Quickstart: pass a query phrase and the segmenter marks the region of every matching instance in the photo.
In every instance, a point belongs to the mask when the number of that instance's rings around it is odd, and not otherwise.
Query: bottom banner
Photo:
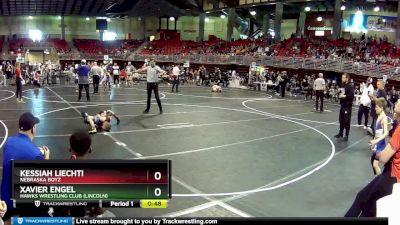
[[[138,225],[153,225],[176,224],[196,224],[200,225],[229,224],[269,224],[271,225],[280,224],[299,225],[297,224],[318,225],[361,225],[388,225],[388,218],[359,218],[361,219],[353,218],[286,218],[200,218],[133,218],[82,218],[60,217],[12,217],[12,225],[51,224],[71,225],[76,224],[112,224],[131,225],[129,224]]]
[[[38,225],[39,224],[59,224],[70,225],[75,224],[74,218],[70,217],[13,217],[11,221],[13,225],[19,225],[34,224]]]

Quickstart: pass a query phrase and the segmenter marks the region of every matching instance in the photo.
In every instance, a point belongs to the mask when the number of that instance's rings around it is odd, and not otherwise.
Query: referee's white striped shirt
[[[325,80],[322,78],[317,78],[314,82],[314,90],[317,91],[324,91],[325,89]]]

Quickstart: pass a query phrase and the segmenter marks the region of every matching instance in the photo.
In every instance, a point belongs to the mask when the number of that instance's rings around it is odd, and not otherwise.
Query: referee
[[[97,64],[97,62],[93,62],[93,65],[91,69],[91,73],[93,77],[93,86],[94,90],[93,94],[99,93],[98,92],[99,88],[100,78],[102,71],[102,70]]]
[[[161,102],[159,96],[158,86],[159,80],[159,74],[163,74],[167,73],[158,66],[156,66],[154,60],[152,60],[151,62],[150,60],[150,65],[142,69],[137,70],[136,72],[140,73],[141,72],[147,71],[147,107],[143,113],[147,114],[149,112],[151,104],[151,96],[153,89],[154,91],[155,96],[159,109],[161,115],[163,112]]]
[[[342,75],[342,87],[339,95],[340,101],[340,111],[339,118],[340,128],[339,133],[334,137],[337,138],[342,138],[343,136],[344,129],[346,129],[346,135],[343,139],[343,141],[348,141],[348,138],[350,130],[351,115],[352,111],[352,107],[354,96],[354,87],[349,83],[350,79],[350,75],[346,73]]]
[[[325,85],[325,81],[322,73],[319,73],[319,78],[317,78],[314,82],[314,88],[316,95],[316,111],[318,111],[319,101],[321,101],[320,108],[320,112],[323,112],[323,105],[324,97]]]

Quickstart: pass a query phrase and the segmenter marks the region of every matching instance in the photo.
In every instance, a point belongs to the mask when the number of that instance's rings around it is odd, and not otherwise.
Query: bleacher
[[[50,42],[54,43],[54,46],[57,52],[60,53],[64,53],[64,54],[72,52],[71,51],[71,49],[68,43],[67,42],[67,41],[59,39],[49,39]]]
[[[9,51],[14,53],[15,54],[21,53],[23,48],[29,46],[54,46],[58,54],[59,53],[70,53],[71,49],[67,42],[64,40],[53,38],[46,39],[39,42],[34,42],[29,38],[17,38],[19,39],[14,39],[10,40],[9,45]]]
[[[340,58],[347,57],[347,59],[368,62],[377,59],[381,63],[394,65],[397,61],[392,59],[400,59],[400,48],[396,47],[395,45],[385,41],[380,40],[380,41],[372,39],[371,40],[363,39],[365,40],[357,39],[350,40],[340,39],[335,41],[324,38],[314,38],[310,39],[302,38],[290,38],[270,47],[275,51],[275,56],[285,56],[289,57],[294,56],[299,57],[320,58],[327,59],[333,52]],[[346,55],[346,47],[351,47],[353,52],[351,56]]]
[[[201,44],[200,42],[190,41],[174,41],[168,40],[170,41],[162,40],[157,40],[152,42],[141,52],[141,54],[146,55],[159,55],[157,54],[164,55],[186,54],[190,52],[198,50],[200,48]]]
[[[130,52],[139,47],[144,41],[130,40],[123,40],[107,41],[103,41],[91,39],[74,39],[73,42],[76,47],[80,52],[90,56],[107,55],[116,56],[125,54]]]
[[[230,52],[232,48],[235,48],[235,54],[248,53],[251,47],[265,46],[266,42],[260,39],[255,41],[249,40],[239,40],[231,42],[227,42],[222,40],[217,40],[198,42],[194,41],[166,40],[157,40],[150,43],[148,45],[140,54],[147,55],[166,55],[189,54],[226,54]],[[247,51],[243,51],[244,48]]]
[[[144,55],[171,55],[194,54],[219,55],[223,54],[230,55],[271,55],[281,57],[301,57],[308,58],[327,59],[330,57],[345,58],[348,60],[354,60],[362,62],[370,62],[373,60],[377,63],[396,65],[400,64],[397,59],[400,59],[400,49],[393,44],[383,40],[376,40],[371,38],[347,40],[341,39],[333,41],[325,38],[317,38],[291,38],[280,42],[276,44],[271,44],[266,40],[261,39],[255,40],[238,40],[229,42],[218,40],[202,42],[173,40],[157,40],[149,43],[147,47],[140,53]],[[346,51],[348,47],[352,48],[352,54],[348,55]],[[264,51],[265,47],[269,47],[269,52]]]
[[[27,38],[20,38],[16,39],[13,39],[9,41],[9,51],[14,53],[15,54],[20,53],[22,52],[22,48],[28,43],[33,43],[33,41],[31,39]]]

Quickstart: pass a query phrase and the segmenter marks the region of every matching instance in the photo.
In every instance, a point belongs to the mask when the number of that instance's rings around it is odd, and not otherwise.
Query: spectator
[[[3,85],[5,88],[6,84],[6,77],[3,72],[1,68],[0,69],[0,85]]]
[[[4,201],[0,201],[0,217],[3,218],[7,211],[7,205]],[[3,219],[0,219],[0,225],[4,225]]]
[[[388,195],[392,194],[393,185],[400,182],[400,127],[396,127],[392,135],[390,142],[381,153],[379,157],[379,161],[384,164],[384,169],[381,175],[377,176],[358,193],[353,203],[347,212],[346,211],[345,217],[376,217],[376,201],[381,198]],[[395,108],[395,113],[394,117],[397,122],[399,120],[400,110],[400,102],[397,102]]]
[[[399,98],[398,92],[396,91],[394,86],[393,85],[391,92],[390,90],[389,94],[390,102],[389,100],[390,106],[390,111],[393,115],[394,112],[394,109],[395,105]]]
[[[309,99],[308,98],[308,96],[310,96],[310,100],[312,100],[313,96],[314,81],[314,77],[312,76],[308,76],[307,85],[308,83],[307,91],[305,96],[305,100]]]
[[[40,70],[39,70],[35,71],[35,72],[33,80],[33,85],[34,85],[40,88],[41,87],[40,82],[40,78],[41,74]]]
[[[17,61],[15,67],[16,85],[16,91],[17,103],[25,103],[22,98],[22,94],[23,78],[21,72],[20,63],[18,62]]]
[[[179,86],[180,80],[179,82],[180,73],[180,69],[178,65],[175,65],[174,67],[173,65],[171,77],[173,85],[172,86],[171,92],[174,92],[174,87],[177,93],[178,92],[179,92],[178,88]]]
[[[26,210],[22,212],[17,209],[13,207],[13,203],[11,199],[11,164],[10,166],[11,160],[48,160],[50,157],[50,151],[48,147],[44,146],[41,148],[38,147],[32,142],[37,134],[37,130],[36,126],[41,121],[36,117],[35,117],[30,113],[28,112],[21,115],[19,119],[19,134],[15,136],[8,139],[4,146],[3,161],[3,174],[1,188],[1,193],[2,199],[6,202],[8,210],[6,214],[3,218],[4,221],[6,221],[14,215],[21,215],[25,214],[34,215],[42,215],[42,209],[33,209],[28,212]]]
[[[369,94],[373,93],[374,91],[374,89],[372,83],[372,79],[373,78],[369,77],[366,84],[363,83],[361,86],[361,91],[360,104],[358,112],[358,125],[361,126],[362,120],[363,115],[364,117],[364,121],[365,121],[364,125],[364,129],[367,129],[368,125],[369,113],[371,105],[371,100],[369,96]]]
[[[10,62],[7,61],[6,65],[5,66],[5,70],[7,82],[6,83],[10,84],[10,79],[11,81],[12,77],[13,68]]]
[[[128,85],[128,74],[125,69],[122,69],[120,73],[120,76],[122,84],[125,84],[125,87],[129,86]]]
[[[279,84],[280,86],[281,97],[284,98],[285,96],[286,88],[288,81],[287,72],[285,71],[283,71],[283,77],[282,75],[281,80]]]
[[[82,131],[73,133],[70,137],[69,142],[69,152],[71,153],[70,160],[86,160],[88,156],[92,151],[91,145],[92,141],[90,135]],[[91,217],[97,217],[101,215],[105,217],[115,217],[115,215],[107,210],[101,208],[95,207],[91,208],[83,207],[55,207],[54,212],[52,216],[59,217],[71,216],[72,217],[83,217],[88,216],[87,213],[88,211]]]

